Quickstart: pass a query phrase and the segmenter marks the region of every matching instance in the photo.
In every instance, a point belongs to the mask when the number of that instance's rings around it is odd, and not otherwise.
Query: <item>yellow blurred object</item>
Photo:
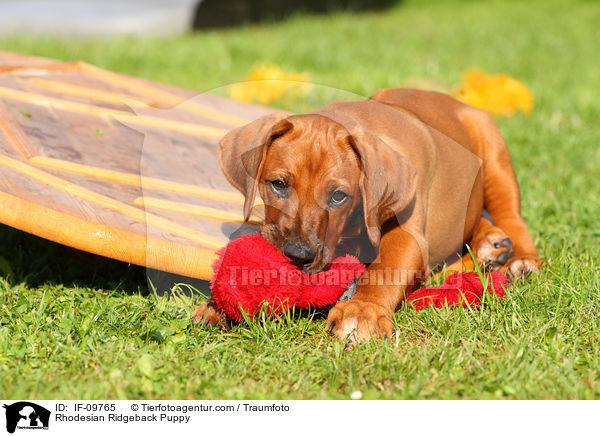
[[[462,75],[462,83],[453,89],[451,93],[453,96],[466,103],[484,110],[490,114],[501,115],[512,115],[519,110],[526,114],[531,113],[533,106],[533,94],[523,83],[505,74],[500,74],[490,75],[483,71],[478,69],[466,71]]]
[[[245,81],[231,86],[229,93],[230,97],[236,100],[244,102],[255,102],[263,105],[267,105],[277,100],[284,98],[296,98],[306,95],[310,90],[312,86],[309,82],[309,75],[305,73],[300,73],[285,71],[278,66],[270,64],[262,64],[254,67]]]

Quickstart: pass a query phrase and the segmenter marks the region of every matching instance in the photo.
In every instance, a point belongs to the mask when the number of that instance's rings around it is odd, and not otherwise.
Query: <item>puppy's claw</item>
[[[535,256],[516,256],[509,261],[503,268],[502,271],[508,276],[510,281],[514,281],[525,277],[530,274],[539,272],[540,268],[542,268],[544,264],[542,260]]]
[[[328,334],[333,335],[333,330],[335,326],[336,322],[337,321],[333,320],[329,323],[328,324],[326,330]]]

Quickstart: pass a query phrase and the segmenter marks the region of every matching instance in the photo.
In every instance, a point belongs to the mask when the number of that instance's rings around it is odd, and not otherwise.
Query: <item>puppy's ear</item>
[[[242,193],[245,197],[243,212],[245,221],[249,219],[255,199],[258,182],[266,153],[271,142],[291,129],[293,125],[285,119],[290,115],[285,112],[277,112],[260,118],[244,126],[235,129],[226,134],[220,141],[218,154],[220,166],[228,181]]]
[[[411,204],[416,193],[417,177],[417,170],[404,156],[387,145],[381,140],[373,135],[360,135],[360,137],[352,136],[348,139],[350,144],[358,155],[361,163],[360,189],[363,203],[364,217],[368,235],[371,242],[375,247],[379,247],[382,223],[398,214]]]

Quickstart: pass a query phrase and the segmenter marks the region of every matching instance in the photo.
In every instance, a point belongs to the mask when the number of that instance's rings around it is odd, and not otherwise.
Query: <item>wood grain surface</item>
[[[245,104],[206,94],[201,94],[114,73],[81,62],[65,63],[0,51],[0,222],[47,239],[85,251],[139,265],[196,278],[209,279],[215,251],[227,243],[231,235],[242,227],[242,196],[227,182],[218,165],[217,154],[218,140],[229,130],[271,112],[268,108]],[[259,225],[263,217],[259,203],[250,225]]]

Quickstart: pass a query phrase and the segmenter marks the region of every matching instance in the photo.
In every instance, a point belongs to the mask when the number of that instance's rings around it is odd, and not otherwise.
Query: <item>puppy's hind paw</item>
[[[544,263],[541,259],[536,256],[515,256],[500,270],[508,276],[511,281],[524,277],[532,273],[539,273],[540,269],[543,267]]]
[[[191,320],[193,325],[195,326],[199,325],[204,327],[209,326],[219,326],[225,330],[229,330],[229,319],[215,304],[214,300],[210,299],[204,304],[203,304],[196,308],[192,314]]]
[[[480,239],[474,247],[478,264],[488,270],[497,271],[501,269],[509,260],[514,255],[512,241],[502,230],[497,227],[492,227],[483,238]]]

